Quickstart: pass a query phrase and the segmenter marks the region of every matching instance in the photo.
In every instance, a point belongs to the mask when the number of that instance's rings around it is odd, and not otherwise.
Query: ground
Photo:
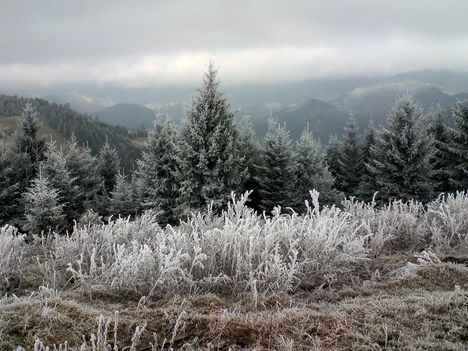
[[[112,296],[76,288],[57,290],[41,287],[33,291],[25,289],[22,296],[10,296],[0,301],[0,350],[14,350],[17,345],[30,350],[38,337],[45,345],[62,344],[67,340],[70,350],[79,350],[84,338],[90,346],[90,335],[96,333],[108,338],[110,346],[114,343],[114,325],[116,318],[119,350],[131,344],[136,327],[146,325],[136,350],[151,350],[150,342],[159,344],[152,350],[171,349],[235,350],[239,349],[258,350],[278,349],[283,350],[468,350],[468,269],[463,260],[417,265],[413,256],[395,255],[375,259],[364,264],[362,274],[353,281],[309,291],[299,291],[293,294],[267,294],[255,296],[248,292],[232,296],[199,293],[188,296],[175,296],[161,298],[141,299],[130,296]],[[96,328],[101,315],[101,332]]]

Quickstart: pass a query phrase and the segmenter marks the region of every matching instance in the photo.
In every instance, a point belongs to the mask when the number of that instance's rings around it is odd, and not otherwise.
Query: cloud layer
[[[75,1],[47,0],[37,1],[15,0],[2,5],[0,16],[0,81],[2,85],[47,85],[90,82],[141,86],[158,84],[191,83],[198,80],[209,59],[213,58],[221,68],[221,78],[230,83],[273,82],[305,79],[319,76],[382,75],[417,69],[439,69],[468,70],[468,22],[465,18],[468,8],[468,2],[464,0],[399,0],[387,1],[365,0],[342,1],[280,0],[250,0],[224,1],[220,0],[166,1],[143,0],[137,1],[109,0],[93,1],[89,0]]]

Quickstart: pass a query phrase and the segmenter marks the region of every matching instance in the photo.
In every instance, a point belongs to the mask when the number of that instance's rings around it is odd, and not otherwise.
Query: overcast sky
[[[468,70],[468,0],[210,0],[80,0],[75,1],[53,0],[0,0],[0,81],[2,85],[51,85],[59,83],[114,83],[129,86],[140,86],[157,84],[190,83],[197,82],[211,57],[221,69],[220,74],[222,81],[229,83],[246,83],[292,81],[316,77],[360,75],[388,75],[416,69],[436,69]]]

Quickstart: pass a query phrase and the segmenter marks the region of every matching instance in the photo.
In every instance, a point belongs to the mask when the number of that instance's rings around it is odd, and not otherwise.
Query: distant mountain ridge
[[[274,84],[255,84],[232,86],[225,86],[221,81],[221,87],[236,114],[236,121],[240,121],[241,116],[250,115],[257,133],[260,138],[266,130],[268,117],[271,111],[280,121],[285,122],[293,137],[297,138],[308,123],[314,134],[325,142],[331,134],[341,135],[349,113],[354,115],[363,134],[369,120],[373,119],[376,125],[384,124],[389,111],[398,96],[409,94],[414,96],[427,111],[439,104],[445,117],[451,115],[451,109],[457,100],[468,98],[468,74],[439,70],[427,70],[402,73],[389,77],[371,77],[325,78],[305,80],[301,82]],[[75,101],[73,106],[82,102],[84,109],[100,106],[94,113],[100,120],[113,125],[122,125],[132,128],[151,127],[156,110],[178,123],[185,118],[190,104],[190,92],[195,92],[195,87],[184,86],[124,88],[110,87],[108,91],[102,85],[95,89],[97,95],[93,98],[82,89],[79,94],[66,94]],[[112,106],[108,105],[108,101],[123,101]]]
[[[100,121],[113,125],[120,125],[135,129],[140,128],[149,128],[152,124],[155,117],[155,111],[147,107],[131,103],[120,103],[107,107],[95,113]]]

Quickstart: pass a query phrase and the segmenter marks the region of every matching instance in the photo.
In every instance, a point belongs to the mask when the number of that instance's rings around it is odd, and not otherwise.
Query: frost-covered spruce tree
[[[237,131],[233,124],[233,114],[227,101],[220,89],[217,79],[217,70],[211,62],[204,77],[202,85],[192,102],[191,110],[182,132],[181,145],[182,152],[180,194],[180,203],[179,212],[183,215],[205,208],[207,204],[213,203],[215,209],[220,209],[229,201],[231,191],[237,191],[241,185],[240,158],[237,147]]]
[[[101,149],[98,156],[98,170],[101,180],[102,194],[107,197],[114,189],[116,182],[120,166],[120,161],[119,157],[115,148],[111,147],[107,139],[105,143]]]
[[[18,135],[16,142],[18,150],[26,154],[33,165],[37,166],[39,161],[42,160],[46,147],[46,143],[45,139],[38,136],[39,125],[38,124],[38,116],[37,112],[31,103],[27,103],[23,110],[21,117],[21,125],[22,133]]]
[[[453,117],[455,121],[455,128],[451,131],[452,137],[452,143],[449,145],[447,157],[451,159],[453,163],[452,169],[449,172],[449,177],[451,185],[457,190],[464,190],[468,189],[468,111],[467,100],[457,102],[453,111]]]
[[[25,214],[24,229],[29,232],[27,233],[39,235],[43,232],[47,233],[51,230],[61,230],[65,224],[63,210],[63,206],[59,202],[59,194],[57,190],[53,188],[49,181],[39,171],[38,176],[33,180],[31,185],[24,195],[25,209]]]
[[[357,196],[361,201],[365,201],[367,202],[371,201],[375,193],[378,189],[373,173],[369,169],[369,165],[372,161],[372,150],[375,146],[376,142],[376,131],[372,121],[369,124],[362,151],[362,176],[361,180],[359,184]]]
[[[335,179],[335,186],[336,184],[336,177],[339,171],[339,167],[340,147],[341,145],[336,135],[331,135],[328,142],[326,149],[326,161],[328,166],[331,173]]]
[[[453,169],[454,162],[454,158],[449,149],[451,140],[448,129],[444,122],[441,114],[438,112],[431,122],[429,130],[432,142],[432,150],[430,160],[433,171],[432,178],[432,182],[434,187],[434,191],[437,193],[451,192],[456,190],[456,187],[451,183],[450,179],[451,169]]]
[[[116,149],[110,146],[107,138],[105,143],[101,149],[97,158],[97,170],[100,183],[97,196],[98,200],[95,208],[101,216],[106,216],[110,214],[109,208],[111,193],[114,189],[116,184],[117,176],[120,166],[120,161]]]
[[[432,198],[431,168],[429,160],[431,149],[431,143],[421,115],[421,109],[412,97],[405,96],[397,99],[388,116],[388,126],[379,132],[376,144],[372,151],[372,161],[369,168],[376,180],[381,200],[396,199],[408,200],[413,199],[425,202]]]
[[[71,228],[73,226],[73,222],[78,219],[76,199],[79,198],[79,189],[76,184],[76,179],[71,177],[67,167],[65,156],[62,152],[56,149],[55,142],[51,141],[48,145],[44,160],[40,164],[42,176],[47,179],[51,186],[57,191],[58,195],[57,201],[62,206],[67,228]]]
[[[258,173],[256,178],[259,185],[258,191],[260,200],[260,209],[269,213],[275,206],[290,207],[294,205],[295,195],[294,187],[296,182],[295,177],[296,168],[292,143],[289,133],[285,126],[281,126],[278,122],[270,116],[268,123],[268,130],[260,146],[261,158],[261,163],[257,165]]]
[[[355,120],[353,116],[350,116],[345,130],[344,141],[339,151],[338,162],[338,166],[336,170],[336,181],[337,189],[343,192],[348,197],[356,195],[362,174],[362,151],[358,139],[358,128]]]
[[[121,173],[118,173],[115,188],[111,195],[110,204],[110,209],[111,213],[115,215],[119,215],[123,217],[134,216],[138,211],[139,207],[135,185],[131,180],[127,180],[126,176]]]
[[[28,178],[33,172],[31,163],[27,155],[23,153],[19,153],[4,145],[0,145],[0,226],[6,224],[10,224],[18,227],[23,215],[23,210],[22,195],[26,190],[28,183]]]
[[[302,133],[301,137],[297,142],[294,156],[296,167],[296,183],[294,187],[295,194],[295,207],[298,212],[303,212],[305,209],[305,200],[310,198],[309,191],[316,189],[320,194],[320,203],[323,205],[333,204],[340,200],[339,192],[334,187],[334,178],[329,170],[325,160],[325,152],[320,142],[314,138],[308,127]]]
[[[174,125],[169,121],[164,122],[158,117],[154,122],[153,128],[149,132],[141,158],[138,162],[137,167],[137,191],[143,208],[155,208],[162,211],[159,219],[162,224],[175,223],[176,219],[175,212],[178,206],[179,190],[178,168],[180,163],[179,154],[179,144],[177,131]]]
[[[258,164],[259,154],[255,134],[250,118],[244,117],[241,121],[238,127],[238,147],[240,158],[240,167],[242,182],[240,192],[242,193],[253,190],[257,188],[257,184],[255,180],[256,172],[255,164]],[[250,198],[251,202],[252,198]]]
[[[79,145],[75,137],[73,135],[68,144],[65,154],[66,167],[70,175],[74,180],[74,184],[78,187],[78,195],[75,201],[77,214],[81,215],[89,209],[96,209],[98,192],[100,188],[100,179],[98,170],[96,157],[92,156],[89,147],[83,147]]]

